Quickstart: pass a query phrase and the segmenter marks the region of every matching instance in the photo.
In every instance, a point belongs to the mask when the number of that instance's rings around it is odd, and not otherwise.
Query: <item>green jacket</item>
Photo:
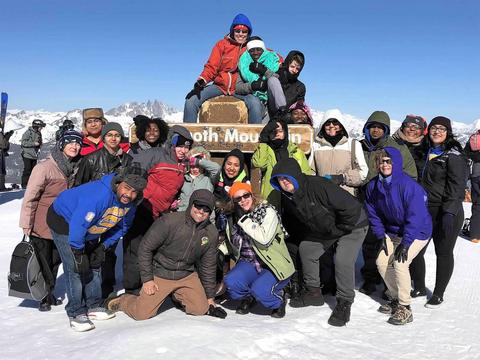
[[[261,190],[261,196],[265,199],[277,209],[280,211],[281,200],[281,196],[280,192],[274,190],[270,183],[270,180],[273,168],[277,163],[274,151],[270,146],[261,142],[253,154],[251,163],[253,167],[260,169],[262,173]],[[304,174],[309,175],[314,174],[308,163],[308,161],[304,153],[296,144],[289,142],[287,149],[290,157],[295,159],[299,164],[301,169]]]
[[[259,75],[251,72],[249,69],[249,65],[254,61],[247,50],[241,56],[239,60],[238,66],[242,79],[246,82],[250,83],[259,79]],[[279,68],[279,57],[274,51],[264,50],[258,61],[264,65],[273,72],[276,72]],[[252,94],[257,97],[261,100],[266,101],[268,97],[266,92],[256,91]],[[265,77],[262,78],[266,79]]]
[[[245,215],[238,221],[238,225],[249,237],[253,248],[256,254],[268,267],[277,278],[280,281],[287,279],[295,272],[293,262],[289,254],[284,238],[285,236],[280,223],[278,213],[268,204],[264,202],[262,205],[266,207],[265,215],[260,224],[252,219],[249,214]],[[227,223],[227,236],[229,252],[237,262],[240,258],[240,250],[232,245],[231,240],[230,224]],[[253,211],[259,209],[258,205]]]

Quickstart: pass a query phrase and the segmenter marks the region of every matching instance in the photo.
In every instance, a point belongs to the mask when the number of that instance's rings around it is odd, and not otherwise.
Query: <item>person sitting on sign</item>
[[[288,123],[298,125],[305,124],[313,126],[313,118],[309,106],[302,101],[297,101],[289,107],[289,111],[287,119]]]
[[[272,116],[279,112],[283,114],[286,112],[286,101],[284,93],[276,72],[279,68],[281,62],[281,58],[276,52],[266,49],[265,45],[262,39],[257,36],[252,36],[247,43],[247,51],[240,57],[238,66],[239,66],[240,75],[237,80],[236,93],[240,95],[244,95],[253,94],[260,102],[264,107],[268,107],[268,113]],[[261,123],[261,119],[252,119],[254,122],[249,121],[249,123]]]
[[[202,104],[209,99],[215,97],[223,95],[231,95],[243,101],[248,109],[249,119],[249,123],[255,123],[261,121],[263,109],[259,101],[254,96],[246,94],[245,96],[237,94],[235,90],[238,74],[238,68],[237,66],[239,58],[244,52],[246,48],[246,42],[248,38],[252,33],[252,26],[248,18],[244,14],[239,14],[234,18],[230,28],[229,34],[216,43],[206,64],[203,71],[195,83],[193,90],[186,95],[183,120],[186,123],[193,123],[197,122],[197,115]]]
[[[298,78],[305,64],[305,57],[303,53],[297,50],[291,50],[288,54],[284,61],[277,72],[286,100],[286,106],[290,108],[294,104],[297,102],[304,102],[305,100],[306,88],[303,82],[301,82]]]
[[[130,149],[129,154],[133,155],[153,147],[161,147],[167,139],[169,128],[166,122],[161,118],[151,118],[144,115],[138,115],[133,118],[135,126],[135,132],[138,139],[138,142],[130,144]]]
[[[279,192],[274,192],[270,182],[272,170],[276,163],[288,158],[294,158],[300,166],[304,174],[310,175],[312,172],[304,152],[295,144],[288,139],[288,126],[284,120],[279,118],[269,122],[262,130],[259,137],[259,144],[252,157],[252,167],[260,169],[262,173],[261,188],[261,196],[265,199],[280,212],[281,208],[281,198]]]

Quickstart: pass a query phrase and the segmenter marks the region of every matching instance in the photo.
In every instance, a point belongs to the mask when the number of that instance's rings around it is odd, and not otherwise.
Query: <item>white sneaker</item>
[[[105,308],[101,307],[97,307],[95,308],[89,309],[87,315],[90,320],[107,320],[115,317],[115,313]]]
[[[74,318],[70,318],[70,327],[74,330],[78,332],[83,332],[91,330],[95,328],[95,326],[89,319],[86,314],[82,314],[80,315],[79,315]]]

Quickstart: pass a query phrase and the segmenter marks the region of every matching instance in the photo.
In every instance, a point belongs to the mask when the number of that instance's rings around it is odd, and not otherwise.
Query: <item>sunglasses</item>
[[[205,213],[211,213],[211,211],[209,207],[205,205],[199,204],[193,203],[195,204],[193,204],[196,209],[201,211]]]
[[[252,194],[250,193],[246,193],[242,195],[237,197],[234,197],[233,200],[234,203],[238,203],[242,201],[242,199],[245,200],[249,199],[250,197],[251,199]]]
[[[234,33],[240,34],[238,33],[244,34],[248,34],[248,30],[236,29],[235,28]]]
[[[390,159],[381,159],[380,162],[380,164],[387,164],[391,165],[392,164],[392,160]]]

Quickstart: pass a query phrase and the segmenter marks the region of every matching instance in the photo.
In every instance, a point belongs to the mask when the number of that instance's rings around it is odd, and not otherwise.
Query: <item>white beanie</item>
[[[265,45],[262,39],[258,37],[254,37],[253,39],[247,42],[247,51],[248,51],[254,48],[261,48],[264,50],[266,50]]]

